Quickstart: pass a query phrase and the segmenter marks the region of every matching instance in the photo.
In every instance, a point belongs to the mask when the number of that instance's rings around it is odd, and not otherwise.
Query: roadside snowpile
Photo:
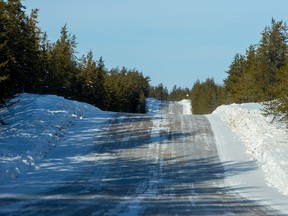
[[[158,100],[153,98],[147,98],[146,100],[147,114],[154,114],[159,113],[160,109],[161,101]]]
[[[57,146],[57,142],[61,139],[69,127],[71,127],[76,119],[81,119],[84,117],[86,110],[97,110],[99,109],[86,104],[68,100],[58,96],[44,95],[22,94],[11,101],[12,105],[8,107],[0,109],[0,118],[3,124],[0,125],[0,183],[10,179],[16,178],[19,175],[33,169],[37,169],[41,159],[45,158],[50,151]]]
[[[160,110],[160,107],[163,102],[159,100],[152,98],[147,98],[146,101],[147,110],[147,114],[159,114]],[[183,101],[178,101],[176,102],[183,106],[183,114],[186,115],[192,115],[192,111],[191,100],[185,99],[181,100]]]
[[[186,115],[192,115],[192,111],[191,100],[185,99],[184,99],[178,103],[181,104],[183,107],[183,114]]]
[[[224,121],[228,123],[233,132],[239,135],[240,139],[245,143],[247,152],[251,158],[257,160],[259,164],[262,168],[265,174],[265,177],[268,184],[277,188],[282,194],[288,195],[288,157],[287,159],[288,151],[288,134],[286,125],[274,122],[272,117],[266,117],[262,115],[262,105],[255,103],[250,103],[246,104],[240,104],[224,105],[217,108],[211,115],[216,115]]]

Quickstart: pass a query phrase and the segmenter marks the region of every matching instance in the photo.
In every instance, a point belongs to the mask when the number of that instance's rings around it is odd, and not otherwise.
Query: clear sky
[[[67,24],[69,32],[76,35],[78,44],[77,48],[80,57],[91,49],[94,54],[96,61],[102,56],[108,69],[125,66],[129,69],[137,69],[145,75],[150,77],[152,86],[162,83],[170,89],[175,85],[190,88],[197,79],[204,81],[207,77],[213,77],[217,83],[222,83],[231,62],[236,53],[244,53],[250,44],[256,44],[260,41],[261,33],[266,26],[270,25],[272,17],[278,20],[288,21],[288,0],[149,0],[24,0],[23,4],[27,7],[27,13],[33,8],[40,9],[38,20],[42,30],[48,32],[48,38],[53,42],[59,38],[61,27]]]

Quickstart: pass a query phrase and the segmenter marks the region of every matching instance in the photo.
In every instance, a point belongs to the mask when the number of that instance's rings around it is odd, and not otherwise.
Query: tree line
[[[148,95],[149,91],[149,77],[144,77],[143,74],[135,69],[131,70],[124,67],[120,69],[114,68],[110,70],[106,69],[102,56],[99,60],[95,61],[91,50],[81,58],[76,57],[77,47],[76,36],[69,33],[67,25],[64,25],[60,33],[60,38],[55,42],[50,42],[46,32],[42,32],[37,24],[38,10],[36,9],[32,10],[30,15],[26,15],[25,7],[20,0],[0,0],[0,103],[4,103],[17,94],[21,93],[52,94],[75,100],[89,103],[98,107],[103,110],[144,113],[146,108],[145,99]]]
[[[225,96],[224,89],[222,85],[216,84],[213,78],[208,78],[203,82],[202,82],[198,79],[194,84],[191,90],[192,112],[194,114],[209,114],[213,112],[218,106],[222,105],[225,101]]]
[[[54,94],[75,100],[86,102],[96,106],[103,110],[144,113],[146,107],[145,100],[147,96],[162,100],[181,100],[189,97],[192,101],[193,114],[205,114],[213,112],[219,105],[232,103],[255,102],[265,102],[265,111],[288,120],[288,81],[288,37],[287,26],[285,22],[272,19],[271,25],[266,27],[261,34],[261,38],[258,44],[249,46],[245,54],[236,53],[227,73],[227,77],[222,85],[215,83],[214,79],[209,78],[202,82],[197,80],[191,89],[174,86],[171,92],[161,84],[154,86],[149,85],[149,77],[145,77],[142,73],[135,69],[119,68],[107,69],[102,58],[95,60],[91,50],[80,58],[76,57],[77,51],[76,35],[70,34],[66,25],[61,29],[60,38],[55,42],[49,41],[47,34],[38,27],[38,10],[34,8],[28,16],[25,12],[25,8],[20,0],[0,0],[0,103],[3,104],[18,93]]]
[[[234,103],[255,102],[265,102],[265,110],[267,114],[281,115],[282,118],[288,120],[288,86],[288,34],[286,22],[272,20],[271,25],[266,27],[261,34],[261,39],[259,44],[249,46],[245,54],[236,54],[227,72],[228,76],[224,81],[224,85],[215,84],[214,79],[208,79],[204,82],[197,81],[192,88],[191,95],[193,112],[198,114],[211,113],[218,105]]]
[[[181,100],[190,98],[190,89],[188,88],[177,87],[177,85],[174,85],[171,91],[169,92],[166,86],[165,88],[162,83],[156,86],[150,86],[149,93],[149,97],[154,98],[159,100],[170,101],[179,101]]]

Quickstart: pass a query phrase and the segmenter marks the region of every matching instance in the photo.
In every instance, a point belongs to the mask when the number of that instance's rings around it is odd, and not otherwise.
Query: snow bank
[[[147,114],[155,114],[159,113],[160,110],[160,106],[162,102],[156,99],[152,98],[147,98],[146,100]]]
[[[288,134],[286,125],[275,122],[273,122],[271,117],[266,117],[262,115],[262,105],[257,103],[250,103],[246,104],[240,104],[224,105],[217,108],[210,116],[217,116],[227,123],[234,133],[236,133],[245,144],[247,152],[251,159],[256,160],[263,170],[265,174],[265,179],[268,184],[277,188],[282,194],[288,195],[288,157],[287,159],[288,151]]]
[[[163,102],[153,98],[147,98],[146,101],[147,109],[147,113],[150,114],[159,114],[160,111],[160,107]],[[191,100],[185,99],[184,99],[181,101],[174,102],[180,104],[183,108],[183,113],[181,114],[188,115],[192,115],[192,111]]]
[[[14,105],[0,109],[0,118],[6,125],[0,125],[0,183],[15,178],[19,175],[27,172],[33,169],[38,169],[38,165],[41,159],[45,158],[50,151],[57,146],[58,141],[62,138],[67,131],[67,129],[73,125],[75,120],[82,119],[85,115],[86,111],[91,110],[100,112],[100,110],[88,104],[67,100],[61,97],[45,95],[21,94],[11,101]]]
[[[181,104],[183,107],[183,114],[186,115],[192,115],[192,111],[191,100],[185,99],[184,99],[178,103]]]

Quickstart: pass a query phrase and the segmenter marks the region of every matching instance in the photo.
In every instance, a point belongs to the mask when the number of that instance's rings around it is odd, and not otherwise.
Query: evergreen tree
[[[38,93],[43,85],[41,81],[43,76],[43,70],[40,64],[40,38],[41,30],[37,27],[37,23],[38,11],[37,9],[31,11],[30,17],[28,17],[27,22],[25,26],[25,31],[23,32],[25,40],[24,41],[24,46],[25,54],[23,57],[23,64],[21,68],[23,75],[23,91],[29,93]]]
[[[243,73],[238,87],[239,91],[238,95],[237,102],[260,102],[263,97],[263,91],[262,93],[259,83],[262,81],[258,78],[260,78],[258,75],[259,67],[258,69],[257,55],[257,51],[255,47],[256,46],[250,46],[248,50],[246,52],[246,61],[244,73]]]
[[[104,99],[105,95],[104,84],[104,72],[105,74],[104,62],[101,62],[101,65],[97,65],[95,61],[93,59],[93,54],[91,50],[90,51],[85,58],[84,56],[82,60],[80,72],[77,76],[76,98],[77,100],[89,103],[102,109],[104,108]],[[100,61],[104,61],[101,58]]]
[[[228,76],[224,81],[225,89],[227,93],[228,99],[229,100],[232,102],[237,102],[238,98],[237,99],[238,93],[238,88],[239,90],[238,84],[244,72],[245,68],[245,58],[244,56],[240,54],[236,54],[229,68],[228,75]]]
[[[48,37],[46,32],[45,32],[40,35],[39,54],[40,56],[39,67],[41,71],[40,73],[39,82],[40,87],[39,88],[39,93],[48,93],[49,91],[49,87],[54,80],[52,80],[52,76],[53,77],[51,73],[53,72],[51,68],[52,63],[51,56],[52,51],[52,46],[48,40]]]
[[[154,98],[160,100],[167,100],[169,95],[167,87],[164,87],[162,83],[156,86],[150,86],[149,89],[149,96],[150,98]]]
[[[22,5],[20,0],[9,0],[5,2],[1,0],[0,5],[1,12],[0,43],[1,60],[0,64],[2,81],[0,86],[1,92],[1,97],[3,102],[3,98],[22,92],[34,92],[37,88],[36,84],[39,78],[37,64],[39,60],[39,51],[38,47],[39,39],[39,30],[36,25],[37,14],[37,10],[33,10],[30,17],[26,15],[24,11],[25,7]]]
[[[246,56],[236,55],[229,69],[227,79],[224,81],[226,93],[230,98],[230,102],[262,102],[267,101],[265,105],[266,114],[280,115],[282,117],[287,119],[288,108],[287,101],[287,80],[288,48],[287,44],[288,38],[287,25],[282,21],[277,22],[272,18],[271,26],[267,26],[261,34],[262,36],[259,46],[251,46],[247,51]]]
[[[192,109],[193,114],[209,114],[213,112],[219,105],[223,104],[224,100],[224,90],[222,86],[216,85],[213,78],[209,78],[204,82],[200,82],[198,79],[194,84],[191,91]]]
[[[281,120],[288,121],[288,84],[287,86],[288,80],[288,61],[287,64],[280,68],[277,72],[276,78],[277,82],[277,84],[274,89],[275,90],[274,92],[277,96],[278,97],[274,100],[269,101],[264,103],[265,106],[264,109],[266,115],[273,115],[279,120]]]
[[[24,73],[22,73],[22,69],[24,62],[25,56],[24,58],[25,53],[24,42],[25,38],[23,36],[22,32],[25,25],[25,15],[23,10],[24,8],[19,0],[8,0],[6,4],[6,26],[7,48],[9,51],[9,59],[6,66],[7,72],[9,75],[9,81],[8,86],[10,87],[13,94],[23,92],[23,83],[22,81],[24,77]]]
[[[135,70],[130,71],[123,67],[120,71],[117,67],[116,69],[111,69],[107,75],[105,80],[106,100],[106,110],[135,113],[139,112],[144,113],[146,112],[145,107],[145,102],[144,98],[148,97],[149,89],[149,77],[143,77],[142,73]]]
[[[246,56],[242,58],[244,59],[242,63],[242,72],[239,77],[237,82],[235,82],[233,87],[234,91],[234,95],[233,102],[241,103],[246,102],[256,102],[260,101],[263,97],[263,91],[262,93],[259,83],[262,81],[259,79],[258,72],[259,68],[258,70],[257,54],[255,48],[255,46],[250,46],[248,50],[246,52]]]
[[[97,75],[96,73],[97,79],[97,83],[96,88],[97,86],[96,94],[97,106],[102,109],[104,109],[105,108],[106,92],[104,84],[105,83],[105,79],[107,75],[107,70],[105,67],[104,61],[102,57],[103,56],[101,56],[97,63]]]
[[[146,111],[146,102],[145,98],[148,97],[149,93],[149,82],[150,78],[148,77],[144,77],[142,73],[141,73],[136,70],[133,70],[128,72],[127,81],[129,83],[128,88],[131,92],[130,98],[130,112],[137,113],[145,113]]]
[[[119,102],[120,104],[120,99],[117,94],[118,78],[119,70],[118,68],[114,69],[116,68],[112,69],[107,73],[107,75],[104,81],[104,86],[106,94],[105,101],[105,110],[116,111],[119,109],[118,106]]]
[[[267,26],[262,33],[262,37],[258,51],[259,73],[258,75],[260,79],[258,85],[260,84],[264,95],[262,99],[264,101],[273,100],[276,96],[274,92],[274,87],[276,84],[276,74],[279,68],[285,65],[287,56],[287,42],[288,38],[287,29],[287,25],[281,21],[277,22],[272,18],[271,27]]]
[[[48,93],[63,96],[69,98],[87,102],[103,109],[126,112],[140,112],[144,113],[146,109],[145,99],[149,93],[149,77],[144,77],[143,74],[136,70],[118,69],[113,69],[108,73],[105,67],[102,57],[97,61],[93,61],[93,55],[91,51],[79,61],[76,56],[76,37],[69,33],[66,24],[61,30],[61,36],[55,43],[51,44],[48,39],[47,34],[42,32],[37,26],[37,22],[38,10],[32,10],[30,16],[25,15],[25,7],[21,4],[21,0],[0,0],[0,103],[4,102],[15,94],[24,92],[33,93]]]
[[[0,93],[0,103],[3,103],[8,98],[12,95],[12,93],[9,88],[8,80],[9,76],[9,72],[7,66],[9,61],[13,61],[13,59],[9,52],[8,45],[7,19],[6,8],[6,3],[2,0],[0,2]]]
[[[68,33],[67,25],[63,25],[65,26],[61,30],[61,34],[60,39],[57,40],[55,44],[53,44],[51,52],[51,71],[48,79],[51,80],[50,84],[48,87],[48,92],[54,94],[71,98],[74,98],[76,94],[73,84],[76,84],[76,78],[79,71],[77,67],[77,59],[75,55],[76,53],[75,48],[76,50],[76,39],[75,35],[72,35]]]
[[[179,101],[187,98],[187,94],[189,94],[190,90],[188,88],[184,88],[178,87],[175,85],[174,85],[171,92],[170,93],[168,97],[169,100],[175,101]]]

